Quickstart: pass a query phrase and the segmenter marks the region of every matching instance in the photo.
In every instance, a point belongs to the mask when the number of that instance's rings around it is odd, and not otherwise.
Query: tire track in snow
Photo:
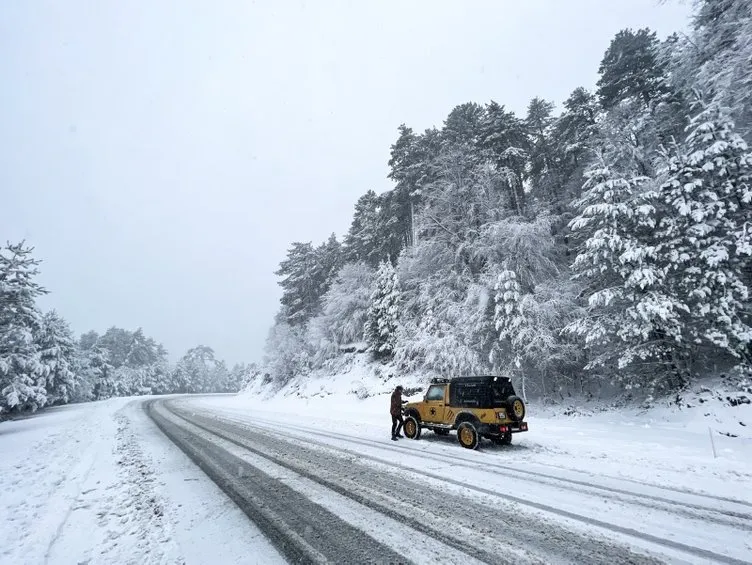
[[[626,480],[648,488],[676,492],[685,496],[708,499],[708,504],[716,504],[712,506],[678,500],[664,496],[650,494],[599,484],[594,484],[581,480],[525,469],[525,475],[518,475],[520,467],[507,465],[493,461],[483,461],[484,467],[504,470],[516,473],[515,478],[532,482],[548,484],[563,483],[587,489],[579,491],[589,494],[594,490],[626,496],[635,499],[642,499],[703,512],[703,519],[708,519],[708,513],[721,515],[740,520],[752,522],[752,514],[738,510],[729,510],[717,507],[717,501],[745,507],[752,508],[752,504],[727,498],[645,483],[629,479],[608,478],[617,481]],[[234,417],[233,421],[249,425],[256,425],[255,422],[262,422],[265,429],[283,428],[292,432],[326,437],[348,443],[383,449],[396,449],[412,455],[416,455],[416,448],[392,444],[345,434],[335,434],[325,431],[311,430],[263,419],[259,420],[254,418],[253,422]],[[477,468],[479,461],[453,455],[433,453],[420,450],[420,457],[440,462],[458,463],[468,468]],[[739,526],[738,522],[711,518],[709,519],[725,525]],[[314,442],[325,447],[333,448],[331,444],[311,439]],[[752,531],[752,524],[742,528]],[[583,471],[567,470],[582,475]],[[546,481],[533,480],[533,476]],[[654,504],[648,507],[655,508]]]
[[[153,401],[145,404],[147,412],[165,434],[208,474],[258,526],[287,559],[294,563],[328,563],[337,562],[360,563],[409,563],[408,559],[395,552],[282,482],[189,429],[197,424],[177,415],[163,415]],[[173,418],[178,418],[188,425],[176,423]],[[211,436],[222,437],[217,434],[210,432]]]
[[[199,413],[203,413],[205,418],[216,421],[232,422],[243,427],[248,431],[257,430],[268,432],[300,442],[309,441],[330,450],[346,452],[359,458],[366,459],[430,478],[441,481],[484,494],[502,498],[529,507],[634,538],[653,544],[712,561],[732,565],[749,565],[750,562],[689,545],[630,528],[606,522],[559,508],[468,484],[442,475],[420,470],[379,457],[336,447],[322,442],[274,430],[264,426],[255,425],[245,420],[225,417],[209,411],[183,408],[188,417],[195,419]],[[430,455],[423,452],[417,453],[412,449],[397,445],[396,447],[420,456],[444,462],[441,456]],[[385,448],[384,444],[371,440],[351,439],[351,443],[360,444]],[[473,463],[467,459],[446,456],[445,459],[457,459],[467,463]],[[297,429],[290,426],[281,425],[275,422],[273,426]],[[338,435],[324,434],[335,439],[341,439]],[[701,507],[702,510],[710,512],[713,508]],[[682,503],[668,499],[673,504],[681,505]],[[518,473],[519,469],[515,467],[514,471]],[[739,524],[733,524],[736,528]]]
[[[410,479],[395,481],[393,474],[370,467],[361,467],[356,458],[363,458],[362,454],[355,454],[352,460],[343,461],[341,455],[333,456],[292,443],[269,437],[265,434],[248,437],[248,430],[231,422],[217,422],[216,418],[199,415],[191,410],[176,409],[172,403],[168,403],[169,410],[196,426],[305,476],[327,488],[359,501],[365,505],[402,521],[408,526],[433,536],[443,543],[450,543],[491,563],[519,563],[520,557],[508,558],[510,549],[524,556],[527,551],[527,561],[567,563],[654,563],[655,559],[633,552],[629,548],[595,536],[584,535],[568,529],[558,522],[551,522],[541,517],[522,517],[515,509],[480,504],[459,494],[437,491]],[[448,480],[437,475],[418,473],[433,479]],[[498,546],[499,550],[482,552],[484,547]],[[499,493],[481,489],[482,493],[500,497]],[[398,493],[399,497],[389,497],[389,491]],[[456,481],[457,485],[468,488],[467,484]]]

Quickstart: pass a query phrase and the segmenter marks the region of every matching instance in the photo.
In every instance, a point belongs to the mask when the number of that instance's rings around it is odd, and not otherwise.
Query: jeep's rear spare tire
[[[404,432],[406,437],[410,439],[419,439],[421,434],[421,428],[417,420],[414,416],[408,416],[405,420],[403,427]]]
[[[510,396],[507,400],[508,415],[513,421],[518,422],[523,420],[525,416],[526,410],[525,405],[521,398],[517,396]]]
[[[457,432],[459,443],[464,447],[470,449],[476,449],[478,446],[480,438],[477,430],[474,424],[470,422],[462,422],[459,426]]]

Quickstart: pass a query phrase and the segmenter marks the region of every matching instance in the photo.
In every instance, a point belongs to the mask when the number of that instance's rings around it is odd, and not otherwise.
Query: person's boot
[[[397,438],[403,438],[404,436],[402,434],[398,433],[396,435]]]
[[[392,441],[397,441],[398,439],[398,437],[394,435],[391,437]]]

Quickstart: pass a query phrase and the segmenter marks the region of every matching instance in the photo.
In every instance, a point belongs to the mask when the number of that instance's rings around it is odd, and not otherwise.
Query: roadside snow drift
[[[26,419],[0,424],[0,487],[4,511],[0,523],[0,562],[22,565],[86,563],[90,564],[137,563],[249,563],[272,564],[284,562],[253,525],[216,486],[158,431],[142,410],[143,399],[120,398],[105,401],[50,409]]]

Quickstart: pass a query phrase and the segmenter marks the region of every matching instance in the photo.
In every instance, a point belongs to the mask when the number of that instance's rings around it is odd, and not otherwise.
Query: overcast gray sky
[[[357,198],[368,189],[388,190],[387,159],[400,122],[419,130],[439,124],[455,104],[495,100],[522,114],[530,98],[537,95],[561,103],[576,86],[593,87],[602,55],[617,30],[650,26],[662,36],[687,27],[688,5],[643,0],[344,1],[136,0],[4,1],[0,3],[0,240],[27,239],[43,262],[41,282],[52,292],[41,305],[59,310],[77,333],[116,325],[131,329],[140,327],[166,345],[174,359],[196,344],[209,345],[230,362],[258,360],[280,296],[273,273],[291,241],[322,241],[330,232],[345,233]]]

